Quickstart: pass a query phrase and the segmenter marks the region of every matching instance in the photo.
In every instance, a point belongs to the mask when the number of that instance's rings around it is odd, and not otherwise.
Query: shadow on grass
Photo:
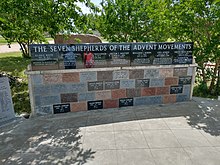
[[[14,106],[15,112],[19,114],[23,112],[31,113],[30,112],[31,110],[30,105],[28,89],[28,84],[27,77],[24,73],[29,63],[30,65],[30,59],[23,58],[19,52],[14,52],[16,53],[8,53],[0,54],[0,73],[6,72],[5,73],[9,74],[14,77],[15,81],[12,83],[10,83],[10,85],[12,93],[12,98]]]
[[[5,72],[10,73],[14,76],[22,77],[26,77],[24,75],[24,71],[25,69],[26,71],[28,64],[30,64],[30,59],[28,59],[21,57],[15,56],[1,57],[1,53],[0,55],[0,71],[4,71]]]

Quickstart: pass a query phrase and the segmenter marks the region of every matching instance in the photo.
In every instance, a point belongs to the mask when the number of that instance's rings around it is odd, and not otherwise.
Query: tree
[[[85,3],[86,6],[92,9],[95,7],[89,0],[1,0],[0,5],[0,34],[7,40],[9,44],[14,41],[18,42],[21,48],[24,57],[29,57],[29,52],[28,47],[30,43],[36,42],[40,43],[42,42],[46,42],[45,37],[45,32],[53,37],[58,33],[66,33],[83,31],[87,30],[85,24],[87,20],[83,14],[80,7],[77,6],[77,2]]]
[[[105,38],[110,41],[117,42],[129,42],[138,41],[136,42],[145,41],[167,41],[167,36],[166,32],[167,26],[166,16],[169,11],[167,10],[165,1],[161,0],[136,0],[132,1],[128,0],[108,0],[101,3],[102,9],[101,16],[97,15],[96,26],[101,35]]]
[[[182,41],[190,41],[194,42],[194,55],[198,64],[199,71],[202,73],[197,77],[200,78],[200,85],[207,86],[207,93],[213,94],[216,92],[217,82],[217,71],[220,64],[220,2],[211,0],[196,0],[198,1],[191,0],[188,1],[181,1],[174,3],[168,0],[170,11],[170,32],[171,36],[169,36],[175,40]],[[207,67],[206,63],[212,63],[215,67]]]

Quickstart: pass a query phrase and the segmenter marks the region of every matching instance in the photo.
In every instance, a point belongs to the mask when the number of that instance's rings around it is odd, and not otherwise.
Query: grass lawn
[[[11,53],[0,53],[0,73],[5,72],[15,77],[17,77],[15,83],[12,83],[10,84],[12,92],[12,97],[14,105],[15,112],[19,114],[19,113],[26,112],[30,113],[30,106],[28,90],[28,84],[27,77],[24,73],[24,72],[26,69],[28,64],[30,64],[30,59],[24,59],[21,54],[20,52],[15,52]]]
[[[7,41],[2,37],[0,37],[0,45],[6,45],[7,43]],[[54,40],[53,38],[46,38],[46,39],[48,42]],[[13,42],[11,43],[15,43],[17,42]]]
[[[2,37],[0,37],[0,45],[6,45],[7,43],[7,41]]]

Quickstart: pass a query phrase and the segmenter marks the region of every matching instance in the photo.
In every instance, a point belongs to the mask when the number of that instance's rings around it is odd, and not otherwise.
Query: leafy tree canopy
[[[88,0],[0,0],[0,34],[10,43],[14,41],[18,42],[20,45],[24,56],[29,57],[28,49],[28,45],[34,42],[45,42],[45,34],[48,34],[53,37],[58,33],[79,32],[83,32],[87,30],[86,23],[86,17],[82,12],[81,8],[77,6],[78,1],[84,4],[91,9],[95,9],[94,5]]]

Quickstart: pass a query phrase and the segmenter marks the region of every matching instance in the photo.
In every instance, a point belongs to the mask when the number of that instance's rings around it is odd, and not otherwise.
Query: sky
[[[91,0],[91,3],[92,1],[95,5],[99,5],[99,3],[103,0]]]
[[[77,3],[80,8],[81,6],[81,8],[83,12],[83,13],[88,14],[86,13],[90,13],[89,9],[83,4],[79,2]],[[102,0],[91,0],[91,3],[92,1],[95,5],[99,6],[99,5]]]

